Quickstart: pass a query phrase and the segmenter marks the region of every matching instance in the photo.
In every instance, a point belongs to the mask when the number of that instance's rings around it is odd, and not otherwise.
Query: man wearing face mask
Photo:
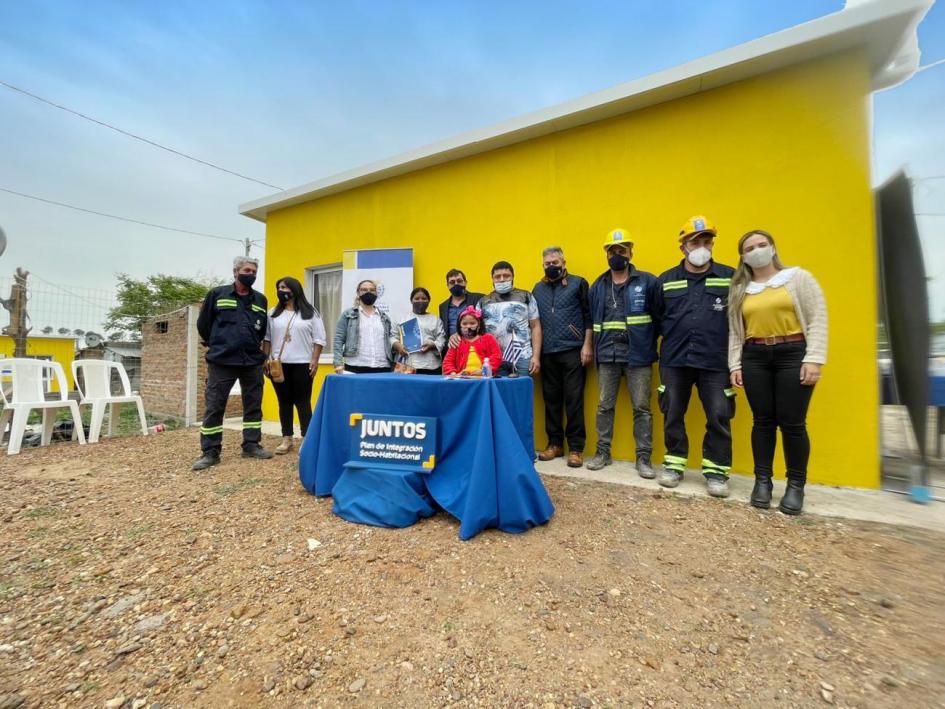
[[[586,464],[589,470],[598,470],[611,464],[611,443],[613,435],[616,402],[622,378],[626,378],[633,410],[636,469],[641,477],[651,479],[656,476],[651,464],[652,442],[652,417],[650,407],[652,380],[652,364],[657,360],[656,345],[656,327],[653,316],[658,286],[656,276],[636,269],[631,263],[633,244],[625,229],[615,229],[609,233],[603,245],[610,269],[596,279],[590,290],[591,311],[593,322],[595,357],[597,364],[600,393],[597,414],[598,441],[596,455]]]
[[[208,350],[205,356],[208,366],[205,400],[205,414],[200,436],[202,455],[191,468],[198,472],[219,463],[222,444],[223,419],[230,392],[236,380],[240,382],[243,410],[243,433],[242,458],[271,459],[273,454],[260,446],[262,421],[263,367],[266,357],[262,347],[267,328],[267,299],[263,294],[252,289],[258,268],[258,260],[247,257],[236,257],[233,268],[234,282],[211,290],[204,299],[197,321],[197,331]]]
[[[537,303],[531,292],[513,287],[514,269],[508,261],[499,261],[491,268],[494,290],[480,301],[479,306],[487,332],[495,337],[502,351],[502,362],[498,375],[525,375],[537,373],[540,369],[540,354],[542,346],[542,333]]]
[[[476,306],[483,297],[484,293],[471,292],[467,290],[467,280],[464,272],[458,269],[450,269],[446,274],[446,284],[451,296],[439,304],[439,317],[443,324],[444,330],[450,347],[454,347],[458,344],[459,336],[457,329],[457,321],[460,313],[468,306]]]
[[[586,435],[584,412],[585,366],[592,361],[592,333],[588,297],[588,284],[585,279],[568,272],[561,247],[551,246],[544,249],[542,255],[545,277],[535,285],[532,292],[538,305],[542,335],[540,359],[542,375],[541,381],[545,410],[545,426],[548,439],[548,447],[538,455],[539,459],[547,461],[564,455],[563,445],[566,435],[569,452],[567,463],[569,467],[582,467]],[[563,426],[562,409],[567,415],[567,430]]]
[[[675,488],[682,479],[689,453],[684,417],[695,385],[707,419],[702,448],[702,468],[709,494],[716,497],[727,497],[732,451],[730,422],[734,414],[734,390],[729,387],[728,364],[728,327],[727,310],[729,290],[734,268],[714,262],[712,257],[716,228],[705,216],[693,216],[679,230],[680,249],[684,257],[679,265],[660,275],[657,310],[661,335],[659,404],[665,418],[664,430],[666,453],[659,485]]]

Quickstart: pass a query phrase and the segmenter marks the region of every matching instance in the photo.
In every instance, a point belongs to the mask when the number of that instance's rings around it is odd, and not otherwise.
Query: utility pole
[[[245,256],[250,257],[251,242],[248,238],[244,239],[245,252]]]
[[[26,328],[27,316],[27,292],[26,285],[29,272],[18,267],[14,276],[14,283],[11,289],[10,299],[0,301],[4,308],[10,312],[10,324],[2,330],[3,334],[10,336],[14,341],[14,357],[19,358],[26,357],[27,339],[30,328]]]

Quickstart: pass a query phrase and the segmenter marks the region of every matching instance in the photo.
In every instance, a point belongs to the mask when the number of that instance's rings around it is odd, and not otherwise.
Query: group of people
[[[530,291],[515,287],[513,265],[499,260],[491,269],[493,290],[487,294],[468,291],[466,273],[456,268],[446,273],[447,298],[430,314],[430,291],[416,287],[409,296],[423,343],[416,352],[405,349],[398,325],[376,306],[378,284],[368,279],[357,284],[355,304],[342,312],[335,331],[332,355],[336,373],[390,372],[398,360],[419,374],[517,377],[541,373],[547,445],[537,456],[546,461],[565,456],[570,467],[585,466],[584,393],[587,366],[597,366],[599,394],[596,416],[597,448],[585,465],[595,471],[610,465],[616,403],[622,379],[626,379],[632,408],[636,471],[668,488],[679,486],[690,454],[685,417],[695,387],[706,417],[701,466],[710,496],[727,497],[732,455],[731,421],[735,412],[736,388],[744,388],[754,418],[751,436],[755,478],[750,504],[765,509],[771,506],[773,462],[777,430],[781,429],[788,481],[778,509],[787,514],[801,513],[810,451],[805,415],[826,358],[827,318],[823,292],[810,272],[781,263],[772,234],[754,229],[740,237],[736,269],[713,260],[717,228],[704,216],[691,217],[677,233],[682,261],[657,277],[633,265],[634,244],[625,229],[611,230],[603,244],[607,269],[592,282],[569,272],[562,247],[552,246],[542,250],[543,277]],[[267,360],[281,362],[281,381],[275,382],[284,439],[275,452],[284,453],[292,449],[293,408],[298,411],[303,437],[311,417],[312,378],[326,340],[323,322],[295,278],[280,278],[276,286],[280,304],[269,314],[265,297],[252,289],[257,265],[253,259],[239,257],[234,264],[234,283],[208,292],[198,320],[198,331],[208,347],[207,412],[201,432],[202,457],[193,466],[198,471],[218,462],[225,401],[234,382],[240,380],[244,405],[244,457],[267,458],[273,455],[259,446],[263,371]],[[660,378],[656,399],[664,419],[665,455],[658,476],[652,462],[652,373],[658,361]]]

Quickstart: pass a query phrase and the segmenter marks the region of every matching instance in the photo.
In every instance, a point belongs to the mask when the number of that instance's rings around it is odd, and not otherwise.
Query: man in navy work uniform
[[[656,476],[651,464],[652,444],[652,416],[650,406],[652,391],[652,365],[657,360],[656,343],[656,326],[653,315],[659,287],[655,275],[638,270],[631,264],[633,244],[625,229],[615,229],[608,234],[604,247],[609,269],[596,279],[590,290],[590,298],[600,395],[597,413],[597,430],[598,438],[596,455],[586,464],[589,470],[598,470],[611,464],[611,443],[613,435],[616,402],[622,378],[626,377],[633,410],[636,469],[641,477],[651,479]]]
[[[197,329],[203,344],[209,348],[205,356],[208,366],[205,400],[205,414],[201,431],[202,456],[191,468],[197,472],[219,463],[222,444],[223,419],[230,391],[236,381],[240,381],[243,409],[243,458],[271,459],[273,454],[260,446],[262,420],[263,366],[266,357],[261,348],[267,325],[267,298],[253,289],[259,261],[246,257],[237,257],[234,261],[234,282],[209,291],[203,302],[197,322]]]
[[[562,248],[558,246],[549,246],[542,252],[544,278],[535,285],[532,292],[537,303],[542,334],[540,358],[542,391],[545,407],[545,427],[548,439],[547,448],[539,454],[539,460],[548,461],[564,455],[564,442],[566,436],[569,450],[567,466],[577,468],[582,466],[586,434],[584,415],[585,368],[592,360],[592,324],[589,307],[587,280],[568,272]],[[562,409],[567,415],[567,429],[563,426]]]
[[[727,363],[728,335],[727,309],[729,289],[734,269],[716,262],[711,257],[717,229],[705,216],[694,216],[685,223],[679,232],[680,249],[685,257],[680,264],[660,275],[657,312],[661,334],[659,403],[665,418],[664,430],[666,453],[659,485],[672,488],[679,484],[688,459],[688,443],[684,419],[694,385],[697,389],[707,420],[702,449],[702,468],[709,494],[716,497],[728,497],[728,474],[731,466],[732,450],[730,421],[734,415],[734,390],[730,389]]]

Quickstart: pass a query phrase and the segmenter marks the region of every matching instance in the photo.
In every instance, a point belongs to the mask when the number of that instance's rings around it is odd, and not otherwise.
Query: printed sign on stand
[[[351,431],[349,462],[344,467],[387,467],[391,466],[428,473],[434,469],[436,461],[436,445],[437,437],[436,418],[363,413],[351,413],[348,418]]]

